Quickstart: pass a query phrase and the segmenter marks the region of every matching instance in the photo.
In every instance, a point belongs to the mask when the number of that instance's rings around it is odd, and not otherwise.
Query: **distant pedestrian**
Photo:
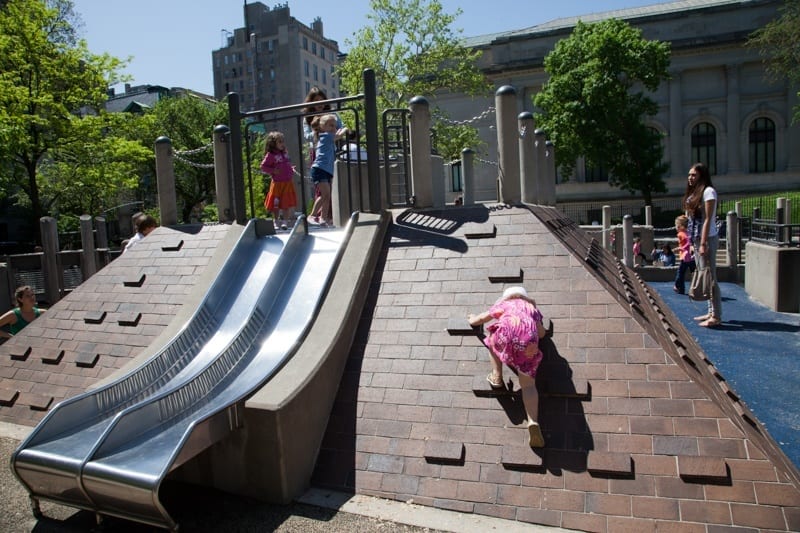
[[[0,337],[7,339],[12,337],[18,333],[44,312],[44,310],[38,308],[35,294],[32,288],[26,285],[18,287],[15,292],[16,307],[0,316]]]
[[[158,225],[157,221],[150,215],[143,214],[137,218],[135,222],[136,230],[136,234],[128,240],[124,248],[123,252],[127,252],[145,237],[151,233]]]
[[[633,238],[633,244],[632,248],[633,254],[633,259],[634,265],[637,265],[637,261],[640,260],[642,261],[638,264],[645,265],[647,261],[645,254],[641,250],[641,238],[637,236]]]
[[[517,371],[522,393],[523,402],[527,417],[529,436],[529,446],[534,447],[544,447],[544,439],[538,421],[538,393],[535,382],[536,373],[543,357],[538,343],[545,333],[542,314],[537,307],[535,301],[529,297],[523,287],[515,286],[505,290],[501,298],[485,312],[477,315],[468,315],[469,324],[475,326],[496,320],[487,327],[488,334],[484,341],[490,352],[492,372],[486,377],[493,389],[505,388],[502,375],[502,365],[504,364]]]

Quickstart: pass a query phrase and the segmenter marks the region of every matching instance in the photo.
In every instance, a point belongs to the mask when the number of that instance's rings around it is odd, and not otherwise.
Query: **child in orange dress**
[[[271,176],[271,182],[269,190],[264,202],[265,208],[272,213],[277,227],[284,230],[288,228],[286,220],[293,226],[293,211],[297,204],[297,199],[293,181],[294,168],[286,149],[284,135],[280,132],[272,131],[267,136],[265,155],[260,167],[263,172]]]

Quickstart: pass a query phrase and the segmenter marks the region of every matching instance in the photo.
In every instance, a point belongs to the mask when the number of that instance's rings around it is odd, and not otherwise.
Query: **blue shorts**
[[[312,166],[310,170],[311,179],[314,184],[323,183],[331,183],[333,176],[329,173],[321,168]]]

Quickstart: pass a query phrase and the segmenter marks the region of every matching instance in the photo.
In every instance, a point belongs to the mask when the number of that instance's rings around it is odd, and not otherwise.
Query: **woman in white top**
[[[717,193],[712,184],[708,167],[702,163],[696,163],[689,169],[686,192],[683,200],[689,222],[688,229],[689,237],[694,247],[698,270],[709,266],[714,282],[711,298],[708,302],[708,313],[693,318],[703,327],[715,327],[720,325],[722,320],[721,295],[717,281],[716,258],[719,242],[716,216],[717,204]]]

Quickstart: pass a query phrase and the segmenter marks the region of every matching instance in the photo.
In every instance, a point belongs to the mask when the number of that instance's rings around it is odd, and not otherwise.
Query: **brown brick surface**
[[[583,531],[643,531],[705,533],[729,531],[795,531],[800,529],[799,473],[776,455],[777,446],[753,427],[754,415],[719,386],[722,382],[689,333],[668,314],[657,312],[666,306],[629,271],[601,250],[594,252],[592,267],[583,261],[591,245],[585,234],[555,209],[474,207],[398,215],[383,251],[312,478],[315,485],[437,507]],[[44,383],[56,401],[81,391],[124,365],[162,331],[179,309],[225,231],[211,226],[197,233],[171,233],[163,228],[136,253],[116,260],[25,330],[31,333],[0,346],[0,390],[20,391],[11,405],[0,405],[0,420],[33,425],[47,412],[31,408]],[[511,283],[524,285],[554,327],[553,337],[542,342],[544,359],[539,371],[540,417],[547,444],[544,449],[529,449],[521,395],[476,396],[490,369],[488,352],[464,321],[467,314],[485,311]],[[59,365],[41,365],[40,354],[64,350]],[[142,314],[135,326],[119,326],[120,317]],[[518,391],[520,382],[507,370],[504,378]],[[86,323],[84,317],[96,317],[108,313],[100,323]],[[698,368],[688,365],[679,354],[686,353]],[[467,335],[448,334],[451,325]]]

